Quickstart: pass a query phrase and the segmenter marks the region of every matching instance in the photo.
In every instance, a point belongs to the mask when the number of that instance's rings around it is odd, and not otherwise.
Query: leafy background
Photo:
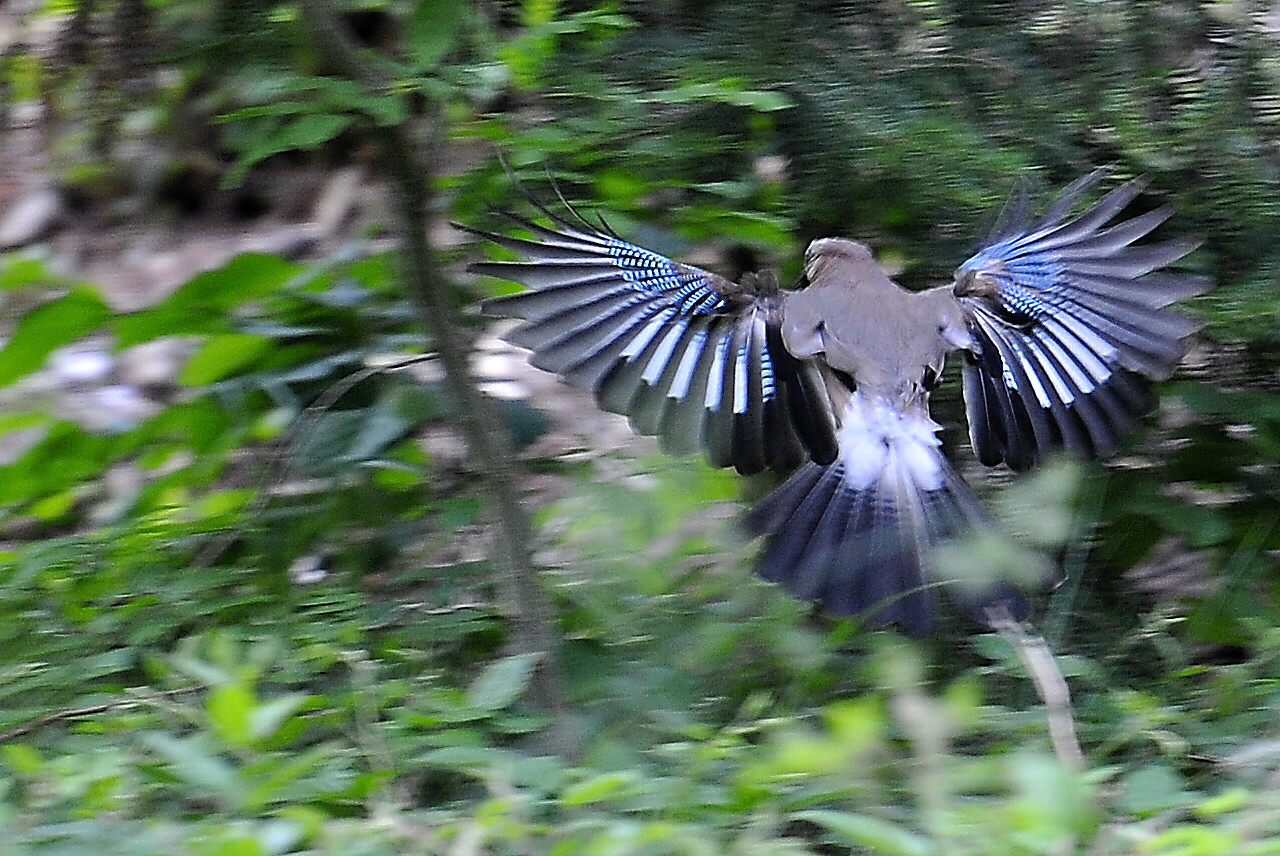
[[[11,126],[40,134],[40,174],[64,204],[50,232],[0,257],[0,432],[0,836],[16,854],[537,853],[1234,854],[1275,852],[1278,827],[1276,568],[1280,408],[1275,373],[1280,30],[1269,5],[1243,2],[558,2],[554,0],[303,3],[60,0],[4,10],[3,95]],[[666,459],[509,358],[498,364],[534,394],[489,405],[520,451],[516,484],[532,514],[543,615],[514,587],[493,543],[512,515],[486,492],[487,463],[467,454],[456,374],[442,367],[451,342],[492,344],[472,313],[442,328],[414,284],[425,268],[446,308],[463,308],[501,285],[461,273],[475,253],[445,221],[492,224],[487,208],[520,204],[498,154],[540,199],[560,192],[640,243],[733,273],[774,264],[789,276],[807,239],[838,233],[866,239],[906,285],[945,281],[1020,174],[1047,191],[1099,165],[1152,181],[1140,204],[1175,203],[1174,229],[1206,239],[1189,263],[1219,284],[1190,308],[1206,325],[1186,372],[1162,388],[1161,410],[1113,463],[1060,466],[1025,482],[972,473],[1011,529],[1054,543],[1068,582],[1038,600],[1038,622],[1070,683],[1085,763],[1076,770],[1052,752],[1042,706],[1013,647],[956,615],[936,638],[915,641],[814,615],[749,576],[750,548],[734,529],[743,487],[694,461]],[[327,176],[356,167],[367,181],[358,216],[326,235],[311,221],[140,295],[60,252],[73,237],[161,227],[182,238],[305,221],[297,200]],[[54,370],[88,343],[109,361],[177,354],[152,384],[67,389]],[[426,230],[406,227],[394,153],[418,157]],[[355,65],[334,52],[317,23],[330,14],[357,50]],[[2,175],[0,202],[21,199],[29,175]],[[531,623],[555,643],[530,648]],[[955,394],[938,404],[959,423]]]

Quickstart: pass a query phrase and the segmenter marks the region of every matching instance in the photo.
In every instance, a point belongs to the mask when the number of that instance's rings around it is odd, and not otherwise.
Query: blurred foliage
[[[494,151],[542,200],[559,192],[642,244],[734,272],[774,264],[793,275],[805,240],[830,233],[863,237],[913,286],[947,277],[1020,173],[1048,189],[1103,163],[1119,178],[1143,172],[1179,212],[1170,227],[1206,236],[1192,263],[1220,284],[1192,308],[1207,322],[1199,374],[1166,386],[1161,418],[1112,468],[1056,469],[995,504],[1031,544],[1059,544],[1068,581],[1042,603],[1043,621],[1072,687],[1088,768],[1072,773],[1050,753],[1042,712],[1014,650],[957,614],[940,637],[919,643],[814,616],[747,575],[748,550],[735,530],[737,482],[696,462],[638,459],[628,453],[530,458],[527,465],[558,485],[541,516],[539,559],[557,606],[577,757],[547,756],[538,746],[548,718],[521,701],[535,662],[513,650],[485,548],[488,518],[467,466],[421,438],[447,428],[453,406],[436,381],[431,348],[386,254],[297,263],[269,255],[242,255],[142,310],[114,314],[96,285],[67,278],[35,253],[0,256],[0,385],[9,385],[0,433],[15,450],[0,467],[0,839],[13,854],[539,853],[1234,854],[1273,852],[1280,832],[1275,716],[1280,674],[1276,579],[1280,399],[1275,388],[1280,36],[1268,11],[1252,3],[1119,0],[802,2],[351,0],[341,9],[390,85],[377,91],[338,77],[312,54],[302,14],[292,3],[58,0],[32,13],[58,34],[51,52],[11,44],[0,59],[5,97],[44,103],[62,183],[86,199],[150,192],[162,206],[199,181],[233,191],[281,158],[333,163],[367,156],[371,128],[419,123],[424,102],[441,108],[448,142],[440,196],[454,220],[482,223],[485,207],[521,204]],[[191,346],[174,395],[155,416],[97,431],[47,413],[31,382],[51,354],[93,332],[124,349],[178,335]],[[1114,578],[1169,543],[1204,567],[1204,587],[1143,599]],[[129,159],[138,138],[170,149],[174,158],[157,181]],[[503,413],[528,441],[546,428],[537,412],[513,403]],[[459,301],[496,285],[459,281]]]

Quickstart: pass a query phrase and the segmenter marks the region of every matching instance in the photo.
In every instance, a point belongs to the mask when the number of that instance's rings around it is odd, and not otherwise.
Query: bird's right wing
[[[979,251],[958,268],[955,293],[965,311],[979,348],[962,375],[972,444],[981,461],[991,466],[1005,460],[1013,469],[1026,469],[1048,450],[1061,447],[1091,456],[1108,452],[1152,404],[1148,381],[1166,378],[1186,350],[1185,339],[1200,326],[1168,305],[1202,292],[1210,285],[1205,278],[1159,270],[1188,254],[1199,242],[1178,239],[1134,245],[1170,217],[1171,208],[1160,208],[1108,226],[1142,191],[1140,180],[1121,185],[1076,217],[1069,217],[1072,207],[1102,174],[1097,171],[1072,185],[1037,221],[1026,223],[1025,198],[1017,193],[1006,208],[1005,222]]]
[[[626,415],[637,432],[658,436],[664,450],[677,454],[703,450],[713,466],[733,466],[744,475],[771,468],[785,473],[806,458],[827,464],[836,456],[835,417],[818,364],[794,358],[784,347],[779,329],[786,295],[772,277],[750,275],[738,283],[640,247],[583,220],[559,217],[544,208],[550,227],[511,214],[503,215],[530,236],[518,237],[459,226],[516,253],[520,260],[473,263],[468,270],[525,284],[529,290],[484,301],[485,314],[524,319],[507,340],[533,351],[532,365],[562,375],[570,384],[592,392],[602,409]]]

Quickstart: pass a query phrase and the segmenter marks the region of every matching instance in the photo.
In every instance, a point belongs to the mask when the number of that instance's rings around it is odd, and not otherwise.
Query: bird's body
[[[523,282],[533,290],[487,301],[485,311],[526,320],[509,338],[533,351],[531,362],[593,392],[603,408],[628,415],[638,432],[656,434],[670,452],[704,451],[712,463],[750,473],[770,467],[791,476],[747,515],[747,529],[768,539],[758,565],[761,575],[840,614],[869,613],[873,619],[923,630],[930,623],[933,582],[947,582],[927,561],[930,547],[986,522],[980,505],[943,454],[927,401],[950,353],[961,352],[971,440],[982,463],[1025,469],[1054,447],[1095,455],[1109,451],[1150,404],[1146,380],[1168,376],[1195,324],[1165,307],[1208,286],[1200,278],[1153,272],[1191,251],[1186,241],[1131,245],[1170,216],[1163,208],[1103,229],[1140,191],[1132,181],[1073,219],[1066,215],[1096,175],[1076,183],[1043,217],[1027,226],[1020,196],[1006,210],[1005,224],[957,272],[956,283],[920,292],[905,290],[882,271],[868,247],[839,237],[815,240],[805,253],[805,289],[784,291],[770,274],[750,275],[737,283],[645,250],[586,223],[555,218],[551,228],[513,217],[534,236],[527,239],[471,230],[521,254],[522,261],[473,264],[473,270]],[[1004,598],[1007,590],[995,585],[976,598]]]
[[[864,394],[893,400],[908,410],[925,403],[929,389],[941,374],[948,352],[974,346],[962,311],[948,286],[915,293],[901,287],[883,272],[866,246],[842,239],[821,239],[810,244],[806,271],[809,286],[789,296],[782,310],[782,339],[788,351],[797,358],[820,357],[826,365],[853,378]]]

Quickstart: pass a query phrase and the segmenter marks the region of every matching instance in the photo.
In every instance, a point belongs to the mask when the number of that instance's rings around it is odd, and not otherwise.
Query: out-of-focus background
[[[897,2],[321,0],[7,0],[0,10],[0,852],[18,854],[861,854],[1272,853],[1280,830],[1279,378],[1280,5],[1239,1]],[[561,207],[557,194],[637,243],[730,274],[775,267],[790,282],[808,239],[839,234],[864,240],[905,286],[943,283],[983,235],[1019,176],[1042,198],[1098,166],[1151,181],[1136,208],[1177,207],[1161,234],[1204,237],[1186,264],[1218,284],[1186,309],[1205,323],[1182,372],[1160,388],[1160,407],[1114,461],[1057,464],[1017,481],[972,464],[954,382],[937,395],[949,449],[1009,531],[1061,562],[1067,582],[1035,597],[1035,616],[1071,686],[1084,769],[1052,750],[1042,705],[1014,648],[955,612],[925,641],[819,616],[753,577],[736,516],[771,485],[665,457],[583,396],[532,369],[468,306],[508,287],[462,270],[487,252],[448,222],[499,227],[491,208],[530,210],[501,160],[535,198]],[[496,505],[462,411],[476,385],[517,452],[506,486],[524,510]],[[528,514],[537,587],[501,560]],[[468,348],[474,379],[447,376],[442,354]]]

